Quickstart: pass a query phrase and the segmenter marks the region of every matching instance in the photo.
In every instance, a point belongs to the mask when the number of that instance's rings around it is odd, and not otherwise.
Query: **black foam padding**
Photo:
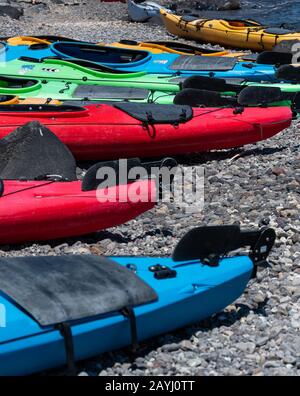
[[[66,146],[47,128],[38,122],[34,121],[16,129],[16,130],[0,140],[0,178],[8,180],[16,180],[20,179],[33,180],[44,175],[59,175],[63,179],[72,181],[77,180],[76,173],[76,165],[75,160],[72,154]]]
[[[148,98],[150,91],[145,89],[138,88],[122,87],[107,86],[93,85],[84,84],[78,86],[73,93],[73,98],[92,99],[105,99],[110,100],[119,99],[124,100],[128,99],[129,100],[144,100]]]
[[[152,104],[126,103],[124,102],[122,103],[118,103],[113,105],[118,109],[123,111],[132,117],[140,121],[152,124],[174,124],[183,123],[188,121],[192,119],[193,115],[193,109],[189,106],[164,105]]]
[[[275,77],[279,80],[283,81],[287,81],[291,82],[300,83],[300,66],[284,65],[280,67],[279,67],[275,74]]]
[[[292,53],[294,52],[295,44],[300,44],[300,40],[283,40],[273,48],[273,52],[279,52]]]
[[[238,98],[238,103],[243,106],[255,106],[271,104],[275,102],[279,102],[285,99],[284,98],[281,89],[276,87],[260,87],[250,86],[245,88],[239,93]]]
[[[221,92],[225,91],[225,90],[227,86],[226,81],[223,79],[219,79],[210,77],[202,76],[193,76],[186,78],[182,83],[182,88],[185,89],[190,89],[188,88],[195,89],[208,90]]]
[[[292,54],[284,52],[283,52],[266,51],[259,54],[256,61],[259,65],[260,64],[277,65],[275,66],[282,65],[291,64],[292,62]]]
[[[176,94],[174,100],[174,104],[183,105],[188,105],[192,107],[202,106],[209,107],[215,107],[226,106],[230,105],[235,106],[236,102],[235,98],[227,97],[222,97],[219,92],[212,91],[192,89],[186,89]]]
[[[202,56],[197,55],[193,56],[185,55],[181,55],[168,67],[172,70],[197,71],[228,71],[233,69],[237,62],[237,58],[223,57],[216,56],[212,57]]]
[[[32,257],[0,258],[0,289],[5,294],[37,321],[42,326],[48,326],[77,320],[90,319],[100,315],[114,313],[126,307],[133,307],[152,302],[158,299],[156,292],[133,272],[107,258],[88,255],[80,256]]]
[[[266,29],[264,29],[264,33],[272,34],[280,36],[280,35],[291,34],[296,33],[296,31],[294,31],[287,29],[276,27],[270,27]]]
[[[108,168],[113,171],[116,176],[116,183],[119,184],[119,177],[120,161],[104,161],[96,164],[89,168],[84,177],[82,183],[82,191],[89,191],[96,190],[99,186],[99,185],[105,181],[105,179],[99,177],[98,171],[101,169]],[[137,158],[127,159],[127,169],[128,171],[133,168],[142,166],[141,161]],[[125,182],[127,183],[134,180],[128,180],[128,175],[127,173]],[[106,187],[110,187],[114,185],[108,185],[106,181]]]

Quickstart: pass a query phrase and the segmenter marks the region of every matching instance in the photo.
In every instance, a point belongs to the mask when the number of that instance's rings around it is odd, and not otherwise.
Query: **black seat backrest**
[[[275,74],[275,76],[278,80],[291,82],[299,84],[300,82],[300,66],[284,65],[280,67],[279,67]]]
[[[88,169],[83,179],[82,184],[82,191],[89,191],[96,190],[99,186],[99,185],[105,181],[105,178],[101,177],[98,172],[101,169],[107,168],[114,171],[114,173],[116,176],[116,183],[119,184],[119,170],[120,168],[119,161],[105,161],[99,162]],[[127,167],[128,171],[134,167],[141,166],[141,162],[138,158],[134,158],[127,161]],[[116,184],[114,183],[110,185],[106,183],[106,187],[111,187]],[[130,180],[127,179],[125,182],[128,183]]]
[[[219,92],[203,90],[193,89],[185,89],[178,93],[177,93],[174,99],[174,104],[187,105],[194,107],[202,106],[203,107],[210,107],[231,106],[235,106],[237,103],[235,98],[227,97],[223,97]]]
[[[50,130],[38,122],[34,121],[16,129],[16,130],[0,140],[0,179],[16,180],[21,179],[30,180],[41,179],[47,175],[56,175],[63,180],[77,180],[75,159],[69,150]]]

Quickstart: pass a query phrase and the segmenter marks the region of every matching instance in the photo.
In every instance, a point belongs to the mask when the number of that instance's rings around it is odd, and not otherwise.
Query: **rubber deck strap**
[[[74,348],[73,337],[71,327],[69,323],[62,323],[57,325],[57,327],[60,332],[60,333],[64,339],[66,356],[66,361],[67,365],[68,375],[76,375],[76,368],[74,356]]]
[[[132,351],[135,353],[139,347],[138,342],[137,336],[137,332],[136,317],[134,311],[132,307],[126,307],[120,312],[122,313],[124,317],[128,318],[129,322],[130,322],[131,334],[131,339]]]

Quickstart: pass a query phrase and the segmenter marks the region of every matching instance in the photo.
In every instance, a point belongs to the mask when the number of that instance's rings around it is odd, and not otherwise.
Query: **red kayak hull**
[[[290,126],[292,119],[292,111],[287,107],[259,108],[247,108],[240,114],[235,114],[233,109],[219,109],[197,108],[193,110],[194,116],[192,120],[178,125],[160,124],[146,127],[143,123],[130,116],[126,113],[112,106],[103,104],[87,106],[85,111],[60,113],[56,112],[49,113],[0,111],[0,138],[4,137],[18,127],[30,121],[36,120],[41,122],[57,135],[59,139],[67,145],[78,160],[96,160],[113,159],[129,157],[145,157],[166,156],[233,148],[257,142],[271,137]]]
[[[25,181],[4,181],[4,193],[1,198],[0,215],[1,226],[0,239],[0,244],[10,244],[31,241],[41,241],[87,234],[124,223],[149,210],[155,205],[156,197],[156,186],[154,180],[144,180],[127,185],[111,187],[106,190],[106,196],[110,198],[111,202],[100,203],[96,191],[81,192],[81,181],[73,182]],[[131,199],[133,191],[137,191],[140,199]]]

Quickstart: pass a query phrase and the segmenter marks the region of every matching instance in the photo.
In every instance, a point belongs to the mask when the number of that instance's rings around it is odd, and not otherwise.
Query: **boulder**
[[[176,5],[177,10],[178,9],[185,9],[185,8],[201,10],[216,10],[220,11],[225,10],[236,10],[241,8],[240,0],[197,0],[199,1],[180,0],[174,1],[170,0],[166,0],[165,2],[161,2],[167,5],[171,5],[169,4]]]
[[[8,16],[12,18],[13,19],[18,19],[23,15],[23,11],[22,7],[14,5],[13,5],[8,1],[1,1],[0,4],[0,16]]]

